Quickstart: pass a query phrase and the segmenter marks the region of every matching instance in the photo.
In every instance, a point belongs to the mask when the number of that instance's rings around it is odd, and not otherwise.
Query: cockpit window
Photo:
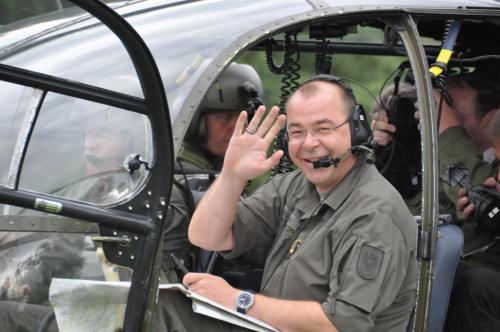
[[[112,4],[114,9],[126,18],[142,37],[150,49],[160,70],[167,94],[171,120],[176,118],[190,90],[202,73],[222,51],[239,36],[280,18],[300,13],[313,7],[305,1],[301,0],[260,1],[256,3],[243,0],[235,0],[228,3],[220,3],[212,1],[197,1],[182,5],[172,6],[161,4],[153,7],[149,2],[135,1]],[[106,27],[87,15],[82,15],[83,10],[73,7],[48,15],[31,18],[22,22],[23,29],[16,29],[17,25],[6,25],[0,28],[0,63],[14,66],[102,87],[97,81],[110,75],[135,75],[135,69],[119,39]],[[139,85],[137,90],[128,94],[143,98]],[[119,85],[107,88],[123,93]],[[34,58],[38,61],[25,61]],[[233,21],[239,22],[234,26]],[[226,20],[230,16],[233,20]]]
[[[140,114],[92,102],[49,93],[42,106],[28,147],[20,178],[19,188],[104,206],[114,205],[129,199],[140,189],[147,179],[148,173],[147,167],[152,161],[151,127],[147,116]],[[143,161],[138,169],[130,169],[129,164]]]
[[[107,77],[120,75],[131,76],[136,76],[136,71],[128,54],[119,38],[108,28],[80,8],[74,6],[47,14],[33,17],[0,27],[0,63],[71,80],[97,86],[143,98],[142,88],[137,80],[135,89],[126,92],[119,83],[107,87],[103,80]],[[36,57],[37,61],[30,61]]]
[[[43,95],[42,91],[40,90],[0,81],[0,99],[2,103],[0,115],[0,145],[2,153],[0,155],[0,185],[12,188],[14,187],[18,167],[21,157],[22,148],[29,132],[29,125],[33,120],[38,105]]]

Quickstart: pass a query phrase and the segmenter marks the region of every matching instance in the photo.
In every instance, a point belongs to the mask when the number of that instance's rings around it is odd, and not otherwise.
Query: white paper
[[[54,310],[60,332],[107,332],[112,331],[122,326],[125,307],[130,286],[130,282],[112,282],[72,279],[65,279],[53,278],[51,284],[49,291],[49,300]]]
[[[87,280],[53,278],[49,291],[49,299],[54,310],[60,332],[109,332],[122,327],[124,313],[130,286],[130,282],[111,282]],[[190,291],[183,284],[160,284],[160,290],[167,290],[180,291],[193,300],[193,311],[220,320],[256,331],[267,332],[271,331],[276,332],[279,331],[266,323],[255,318],[238,312]]]
[[[279,332],[278,330],[266,323],[253,317],[240,313],[211,300],[190,291],[182,284],[160,284],[160,290],[176,290],[180,291],[193,300],[193,311],[200,314],[204,315],[236,325],[241,326],[256,331],[266,332],[271,331]]]

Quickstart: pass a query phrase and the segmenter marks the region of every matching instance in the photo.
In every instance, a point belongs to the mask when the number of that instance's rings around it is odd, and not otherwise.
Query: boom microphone
[[[337,167],[338,163],[340,163],[341,159],[340,157],[335,158],[329,157],[323,157],[318,160],[316,160],[312,162],[314,170],[315,169],[322,168],[326,168],[332,166]]]
[[[335,167],[349,155],[351,151],[351,147],[349,149],[339,156],[334,158],[329,156],[325,157],[323,157],[317,160],[312,162],[313,164],[313,168],[315,169],[322,168],[326,168],[331,166]]]
[[[374,159],[374,152],[372,148],[364,145],[358,145],[354,146],[339,156],[334,158],[329,156],[321,158],[312,162],[314,169],[331,167],[329,166],[337,167],[339,163],[345,159],[349,153],[355,154],[353,155],[358,155],[363,152],[367,152],[367,162],[373,165]]]

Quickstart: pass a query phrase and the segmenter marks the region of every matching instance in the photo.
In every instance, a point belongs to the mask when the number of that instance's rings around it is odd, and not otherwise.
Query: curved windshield
[[[175,119],[192,87],[203,70],[229,45],[246,33],[275,20],[313,9],[311,5],[302,0],[256,1],[237,0],[224,2],[212,1],[181,2],[176,5],[166,1],[144,1],[115,8],[138,32],[151,50],[158,66],[167,92],[171,120]],[[6,42],[0,45],[0,62],[7,64],[85,83],[100,85],[96,82],[106,77],[120,75],[135,75],[135,70],[126,51],[116,36],[99,22],[92,18],[81,17],[81,10],[70,8],[55,14],[25,22],[24,35],[7,25],[0,29]],[[142,98],[142,91],[139,87],[128,93]],[[119,84],[110,88],[121,93]]]
[[[102,206],[113,205],[129,199],[139,190],[145,182],[149,172],[143,164],[152,162],[152,140],[149,119],[144,115],[92,102],[50,93],[49,92],[40,111],[27,151],[21,174],[19,188],[91,203]],[[129,168],[135,163],[136,167]]]
[[[21,156],[21,152],[29,131],[29,126],[33,120],[35,115],[36,109],[44,93],[40,90],[0,81],[0,98],[2,105],[0,115],[0,145],[2,153],[0,155],[0,185],[6,186],[12,188],[14,187]]]

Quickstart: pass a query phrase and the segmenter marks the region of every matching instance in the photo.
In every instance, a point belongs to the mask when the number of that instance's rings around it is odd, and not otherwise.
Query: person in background
[[[182,273],[178,271],[174,274],[175,263],[171,259],[171,253],[177,254],[179,259],[189,270],[204,271],[210,270],[214,274],[223,275],[233,283],[238,283],[243,275],[263,266],[266,248],[258,248],[252,253],[237,260],[227,261],[219,257],[215,253],[199,250],[190,245],[187,238],[187,229],[198,198],[192,194],[200,196],[205,192],[223,166],[223,159],[236,124],[239,113],[244,110],[252,112],[262,103],[263,91],[262,83],[258,74],[252,66],[235,62],[230,64],[213,84],[203,99],[187,131],[185,139],[179,151],[176,164],[175,184],[173,188],[170,202],[171,212],[170,222],[164,230],[163,251],[163,269],[167,272],[169,281],[174,282],[182,279]],[[252,192],[258,184],[254,181],[246,186],[246,193]],[[177,231],[172,231],[173,226],[177,227]]]
[[[496,269],[486,266],[467,266],[460,270],[456,276],[448,311],[445,331],[495,331],[500,330],[500,272]],[[459,199],[457,203],[459,210],[463,212],[465,217],[465,222],[479,233],[484,233],[493,240],[483,248],[488,249],[496,244],[499,234],[493,230],[480,227],[478,220],[474,220],[473,216],[476,207],[470,203],[465,189],[461,189],[459,193]],[[491,141],[496,159],[500,158],[500,112],[496,111],[485,129],[485,136]],[[500,172],[495,178],[491,177],[485,180],[483,184],[500,192]],[[490,255],[499,255],[498,250],[490,253]]]

